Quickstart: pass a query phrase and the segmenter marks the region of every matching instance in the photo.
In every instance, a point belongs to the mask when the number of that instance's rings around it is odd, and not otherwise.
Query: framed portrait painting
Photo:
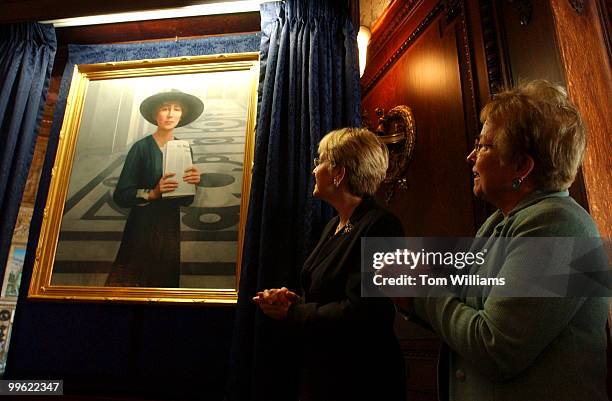
[[[258,80],[258,52],[97,64],[75,65],[39,241],[29,295],[33,299],[145,302],[196,302],[233,303],[236,299],[250,186]],[[172,142],[159,141],[165,134]],[[180,190],[167,185],[176,182]]]

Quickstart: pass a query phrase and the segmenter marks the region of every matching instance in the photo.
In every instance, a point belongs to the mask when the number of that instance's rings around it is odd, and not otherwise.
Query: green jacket
[[[605,326],[610,303],[610,298],[518,298],[500,297],[434,298],[415,298],[415,312],[418,317],[428,323],[447,345],[448,354],[440,357],[448,363],[448,391],[450,400],[488,401],[543,400],[551,401],[576,400],[594,401],[606,400],[606,337]],[[537,192],[527,197],[505,218],[500,211],[495,212],[478,231],[477,236],[518,237],[553,237],[557,236],[598,237],[598,230],[587,212],[568,196],[568,191],[556,192]],[[513,269],[508,265],[519,258],[506,261],[502,269]]]

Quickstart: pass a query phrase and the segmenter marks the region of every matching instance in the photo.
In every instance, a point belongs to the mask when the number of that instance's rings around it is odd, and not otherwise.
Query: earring
[[[336,188],[339,188],[339,184],[340,184],[338,179],[336,178],[334,178],[333,182]]]
[[[514,190],[518,190],[520,187],[523,181],[523,178],[519,177],[516,177],[512,182],[512,187]]]

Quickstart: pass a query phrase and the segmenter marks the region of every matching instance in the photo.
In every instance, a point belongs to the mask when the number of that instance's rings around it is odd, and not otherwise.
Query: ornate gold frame
[[[239,285],[240,270],[250,189],[256,114],[259,59],[259,53],[238,53],[206,56],[171,58],[81,65],[75,66],[66,106],[66,110],[59,140],[57,155],[52,172],[50,188],[44,211],[43,221],[28,295],[28,299],[42,300],[119,302],[154,302],[231,304],[236,302]],[[243,178],[238,239],[235,288],[231,289],[108,287],[52,285],[51,280],[62,217],[68,190],[68,182],[71,175],[80,125],[89,81],[134,77],[143,77],[212,72],[236,71],[247,70],[251,73],[249,106],[247,111]]]

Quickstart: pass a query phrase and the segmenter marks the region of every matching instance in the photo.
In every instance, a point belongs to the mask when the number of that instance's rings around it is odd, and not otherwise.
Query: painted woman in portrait
[[[168,142],[174,139],[174,129],[192,123],[202,114],[204,105],[201,100],[194,96],[177,90],[170,90],[150,96],[141,103],[140,112],[146,120],[158,127],[156,131],[134,143],[128,153],[113,195],[114,202],[121,207],[130,209],[119,249],[113,266],[106,282],[106,286],[165,287],[180,287],[180,207],[191,205],[195,196],[169,197],[162,196],[177,189],[179,180],[195,185],[200,183],[200,174],[194,165],[181,172],[164,172],[163,163],[163,152]]]

